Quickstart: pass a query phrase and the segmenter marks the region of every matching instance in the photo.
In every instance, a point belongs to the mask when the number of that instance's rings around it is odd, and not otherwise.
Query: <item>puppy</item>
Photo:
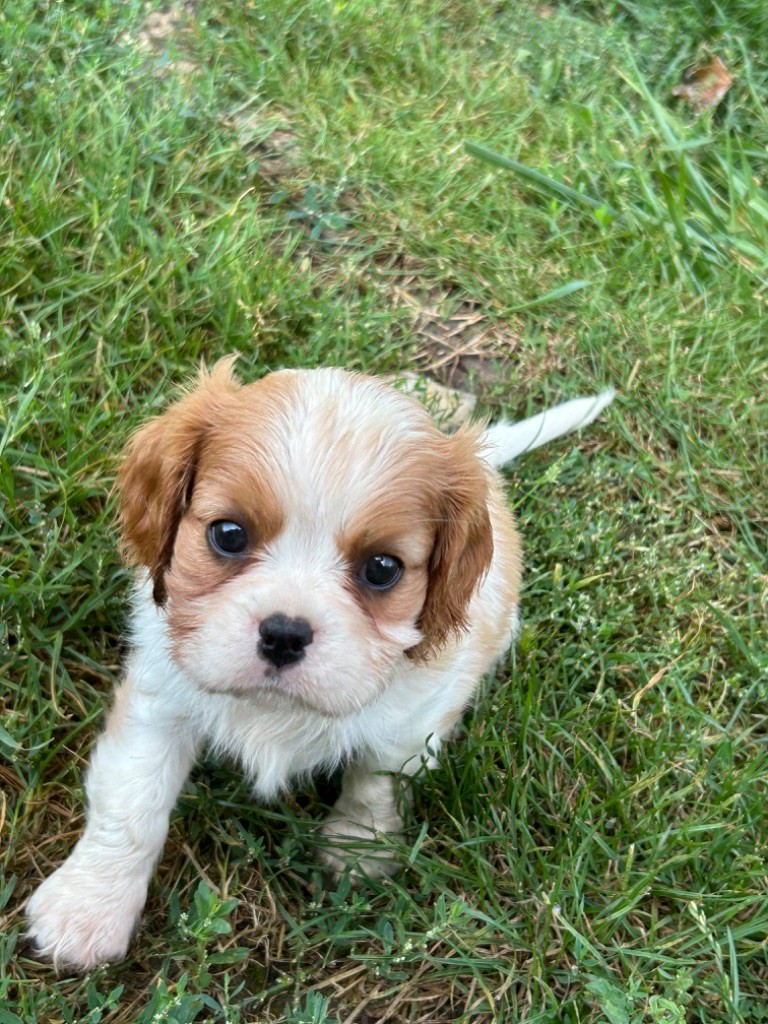
[[[141,428],[127,446],[118,481],[125,554],[140,568],[133,598],[132,653],[86,777],[88,811],[85,831],[66,862],[39,887],[28,903],[29,932],[41,955],[82,970],[126,955],[179,791],[203,746],[239,760],[259,797],[272,798],[315,770],[345,765],[341,795],[325,825],[331,869],[347,866],[352,841],[401,832],[397,773],[411,774],[434,755],[472,698],[479,680],[508,647],[516,627],[521,570],[520,543],[495,470],[526,450],[591,421],[612,398],[577,399],[517,425],[504,424],[442,435],[419,402],[376,380],[335,368],[277,372],[245,387],[232,378],[232,360],[221,362],[166,413]],[[351,866],[363,874],[389,871],[392,864],[367,848]]]

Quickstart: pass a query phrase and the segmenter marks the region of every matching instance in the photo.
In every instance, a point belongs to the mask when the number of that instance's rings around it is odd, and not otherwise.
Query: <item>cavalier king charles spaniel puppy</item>
[[[226,359],[160,416],[139,429],[127,446],[118,479],[124,552],[139,568],[133,599],[132,652],[86,776],[87,824],[68,860],[39,887],[28,903],[29,933],[40,955],[80,970],[123,958],[144,905],[150,877],[163,848],[171,812],[190,769],[204,747],[239,761],[259,797],[271,798],[314,771],[344,767],[341,795],[324,824],[326,865],[334,872],[349,867],[364,875],[392,870],[385,843],[377,855],[369,840],[402,831],[400,780],[431,760],[471,700],[481,677],[508,648],[518,622],[521,546],[496,470],[515,456],[591,421],[611,400],[612,392],[566,403],[522,423],[462,428],[447,437],[420,403],[379,380],[333,368],[275,372],[245,387],[236,381]]]

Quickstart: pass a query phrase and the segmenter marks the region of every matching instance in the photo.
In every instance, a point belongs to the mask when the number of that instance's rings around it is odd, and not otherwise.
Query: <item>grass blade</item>
[[[472,155],[488,163],[514,172],[539,192],[552,198],[556,198],[574,207],[587,207],[593,209],[603,209],[618,217],[618,213],[604,201],[580,192],[548,176],[513,159],[474,142],[467,141],[464,146]]]

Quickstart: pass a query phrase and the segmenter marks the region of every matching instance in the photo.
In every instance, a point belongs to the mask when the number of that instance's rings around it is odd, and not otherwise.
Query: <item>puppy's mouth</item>
[[[263,703],[266,707],[281,708],[301,708],[323,718],[332,719],[360,710],[359,706],[329,708],[321,701],[314,700],[306,682],[297,671],[290,668],[269,668],[237,686],[212,686],[198,682],[198,688],[209,695],[235,698],[245,705]]]
[[[292,688],[291,684],[295,681],[297,673],[294,669],[293,664],[279,667],[266,666],[264,670],[262,678],[259,685],[271,689],[278,690],[285,693],[289,693]]]
[[[287,699],[303,702],[300,691],[301,686],[297,684],[297,672],[290,666],[279,668],[268,666],[235,684],[212,685],[208,681],[197,680],[197,686],[206,693],[213,694],[221,694],[245,700],[257,698],[265,692],[280,694]]]

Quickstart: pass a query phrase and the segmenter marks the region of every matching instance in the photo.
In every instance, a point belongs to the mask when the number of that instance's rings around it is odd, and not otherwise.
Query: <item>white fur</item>
[[[487,428],[484,438],[486,458],[492,468],[498,469],[512,461],[520,455],[552,441],[565,434],[588,425],[610,404],[615,396],[615,391],[609,388],[597,396],[571,400],[516,424],[501,421]]]
[[[391,870],[386,851],[354,854],[354,841],[401,831],[401,786],[390,773],[414,774],[424,761],[431,762],[482,675],[507,648],[518,621],[518,607],[509,597],[510,554],[508,515],[497,496],[489,507],[497,538],[492,564],[469,606],[469,629],[422,664],[415,664],[402,653],[421,638],[415,621],[371,626],[344,588],[333,538],[350,509],[365,507],[366,490],[383,466],[397,467],[395,417],[402,431],[419,431],[425,413],[418,409],[409,423],[405,398],[359,378],[350,389],[339,371],[317,371],[294,418],[279,425],[264,444],[282,450],[273,479],[287,513],[285,529],[267,549],[257,569],[226,586],[227,601],[213,605],[201,628],[174,653],[167,610],[154,604],[150,581],[141,573],[133,598],[133,649],[106,730],[96,746],[86,780],[88,826],[67,862],[38,888],[28,903],[29,931],[42,954],[58,964],[85,968],[124,956],[143,907],[152,870],[162,851],[170,814],[188,772],[203,746],[238,760],[261,798],[271,798],[313,771],[347,765],[340,799],[324,827],[330,843],[325,862],[336,871],[349,864],[349,841],[359,873]],[[523,424],[491,427],[483,439],[493,467],[584,422],[610,398],[569,403]],[[253,624],[275,609],[309,618],[317,633],[306,660],[273,681],[255,654]],[[346,449],[346,423],[365,423],[373,440],[349,472],[340,474],[327,452]],[[414,559],[428,555],[417,529],[411,538]],[[334,401],[339,415],[328,417]]]

